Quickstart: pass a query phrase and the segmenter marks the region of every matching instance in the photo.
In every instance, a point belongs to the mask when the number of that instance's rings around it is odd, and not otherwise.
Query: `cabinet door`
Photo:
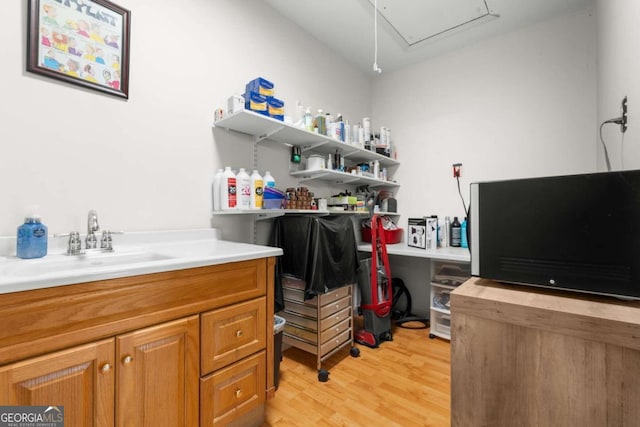
[[[198,316],[193,316],[188,318],[151,327],[116,337],[116,353],[118,360],[118,387],[116,399],[117,426],[156,427],[162,426],[173,427],[191,427],[198,424],[199,344],[198,340],[199,330]]]
[[[114,425],[114,339],[109,339],[19,362],[0,368],[0,405],[41,406],[64,406],[64,426],[86,426],[105,427]]]

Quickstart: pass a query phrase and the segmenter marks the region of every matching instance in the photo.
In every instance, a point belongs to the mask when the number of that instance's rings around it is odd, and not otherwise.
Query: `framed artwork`
[[[29,0],[28,20],[27,71],[36,73],[128,99],[129,83],[129,57],[130,11],[105,0]]]

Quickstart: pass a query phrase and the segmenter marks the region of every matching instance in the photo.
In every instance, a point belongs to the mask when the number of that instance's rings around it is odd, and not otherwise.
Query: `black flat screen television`
[[[472,183],[469,224],[472,275],[501,282],[566,289],[573,291],[640,299],[640,170],[597,173]]]

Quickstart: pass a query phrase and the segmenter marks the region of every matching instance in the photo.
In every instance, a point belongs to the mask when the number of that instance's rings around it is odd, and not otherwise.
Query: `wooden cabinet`
[[[187,318],[136,331],[120,336],[116,339],[118,384],[116,413],[118,426],[146,426],[151,427],[161,426],[190,427],[198,424],[198,361],[199,357],[198,344],[199,326],[198,315]]]
[[[317,369],[321,368],[321,362],[347,345],[353,346],[352,289],[351,285],[340,287],[308,300],[304,299],[305,281],[289,277],[283,277],[282,282],[285,301],[285,310],[278,314],[286,319],[283,338],[283,343],[296,347],[313,354],[317,356]]]
[[[113,339],[107,339],[19,362],[0,368],[0,405],[40,406],[51,405],[64,406],[65,414],[65,424],[70,426],[105,427],[114,425],[115,346]]]
[[[65,405],[65,426],[197,426],[202,418],[202,425],[262,425],[264,401],[274,393],[273,342],[267,338],[273,336],[273,257],[227,264],[0,295],[0,318],[4,320],[0,333],[0,378],[0,405]]]
[[[498,283],[486,279],[472,278],[452,292],[451,395],[452,426],[594,426],[637,426],[640,418],[640,386],[637,380],[640,370],[640,302]]]
[[[264,403],[264,375],[266,368],[265,364],[264,351],[242,360],[226,368],[204,377],[201,381],[202,404],[201,411],[201,426],[227,426],[229,422],[247,414]]]
[[[198,316],[188,318],[137,331],[111,339],[85,345],[16,363],[0,369],[0,382],[5,388],[0,400],[12,405],[57,405],[65,407],[65,424],[83,426],[194,426],[197,422],[198,392]],[[161,410],[148,410],[157,407]]]
[[[231,420],[237,420],[262,406],[265,401],[265,378],[266,366],[265,362],[266,334],[265,298],[263,297],[202,314],[202,333],[201,370],[202,378],[200,382],[201,403],[200,426],[227,426]]]

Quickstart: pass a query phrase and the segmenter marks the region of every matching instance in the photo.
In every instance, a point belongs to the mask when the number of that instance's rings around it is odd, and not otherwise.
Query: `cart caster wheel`
[[[429,337],[431,339],[433,339],[437,336],[435,335],[431,333],[430,332]]]
[[[389,341],[393,341],[393,337],[391,332],[386,332],[384,338],[384,340]]]
[[[318,380],[321,382],[327,382],[329,378],[329,371],[328,371],[324,369],[320,369],[318,372]]]
[[[350,352],[351,357],[352,357],[356,358],[360,356],[360,351],[357,347],[353,346],[355,347],[351,347]]]

